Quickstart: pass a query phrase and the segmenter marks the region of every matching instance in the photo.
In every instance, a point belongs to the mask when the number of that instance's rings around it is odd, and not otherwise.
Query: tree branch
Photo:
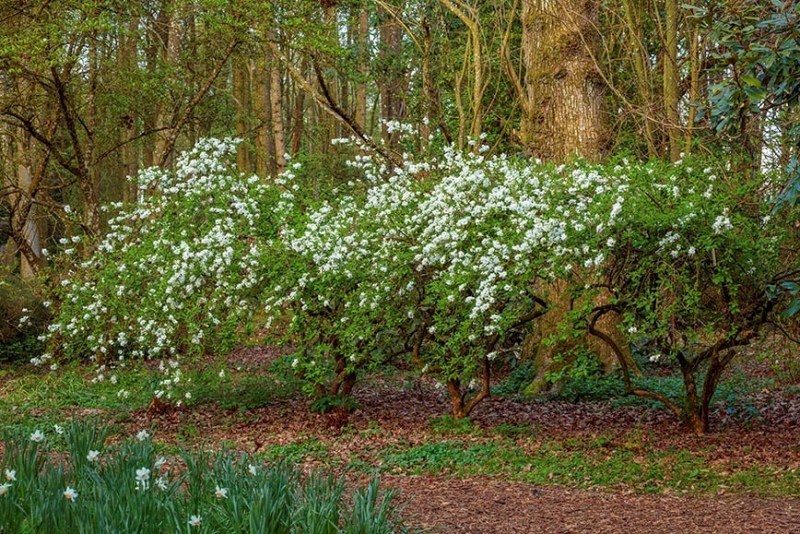
[[[322,95],[325,100],[323,103],[332,113],[346,124],[359,138],[383,157],[397,166],[401,166],[400,160],[373,142],[355,121],[338,104],[330,93],[326,83],[316,60],[312,56],[312,65],[318,82],[322,91]]]
[[[238,39],[233,39],[228,45],[224,52],[222,57],[201,89],[193,97],[183,115],[171,129],[169,136],[165,142],[163,150],[158,159],[157,165],[163,168],[174,148],[175,143],[180,132],[190,117],[196,107],[208,92],[218,77],[222,69],[233,52],[240,42]]]

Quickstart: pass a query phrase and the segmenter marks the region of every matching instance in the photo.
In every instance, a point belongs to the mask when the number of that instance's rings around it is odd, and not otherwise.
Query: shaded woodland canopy
[[[398,152],[383,121],[400,120],[415,126],[424,141],[432,130],[461,146],[484,133],[495,151],[545,159],[565,159],[576,153],[594,160],[622,152],[639,158],[676,158],[693,151],[727,154],[744,169],[796,166],[798,81],[797,8],[792,2],[727,1],[685,6],[674,0],[582,0],[294,1],[225,0],[121,2],[117,0],[15,0],[0,7],[0,132],[2,136],[1,236],[6,264],[18,258],[24,276],[35,273],[45,261],[41,249],[55,250],[58,238],[76,234],[97,235],[102,229],[101,202],[133,200],[125,178],[150,165],[171,166],[176,150],[187,148],[201,137],[235,135],[248,141],[239,152],[240,170],[272,177],[286,166],[285,153],[320,166],[320,192],[340,178],[338,149],[330,140],[354,134],[365,139],[383,138]]]

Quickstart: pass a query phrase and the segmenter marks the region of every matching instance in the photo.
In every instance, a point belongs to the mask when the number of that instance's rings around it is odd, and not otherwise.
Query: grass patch
[[[106,414],[109,418],[124,419],[132,410],[145,408],[152,398],[151,383],[154,379],[152,374],[138,368],[127,368],[118,373],[107,374],[102,381],[92,381],[95,375],[90,368],[79,364],[68,364],[59,368],[56,372],[27,365],[15,365],[3,367],[4,383],[0,392],[0,417],[10,426],[42,425],[49,426],[62,423],[71,412],[80,411]],[[115,375],[115,383],[108,379]]]
[[[258,455],[268,461],[283,461],[291,464],[306,463],[327,463],[330,459],[329,445],[316,437],[307,437],[289,444],[267,446]]]
[[[666,410],[663,404],[655,400],[632,395],[626,395],[623,379],[620,374],[612,373],[599,375],[575,377],[566,381],[554,394],[558,398],[573,402],[595,402],[610,401],[612,407],[629,406],[642,406],[656,410]],[[712,400],[712,409],[723,407],[729,415],[734,415],[743,422],[748,422],[758,418],[759,412],[749,400],[752,395],[774,386],[774,380],[768,378],[754,379],[746,375],[735,369],[732,374],[720,383]],[[686,396],[682,376],[670,376],[647,376],[633,379],[634,386],[664,395],[680,404]]]
[[[545,485],[554,484],[577,488],[625,488],[645,493],[680,492],[703,495],[725,492],[754,494],[764,496],[800,496],[800,479],[795,471],[768,467],[760,467],[735,470],[710,467],[702,456],[687,450],[673,450],[641,452],[605,446],[609,438],[602,436],[594,439],[549,440],[541,443],[520,444],[509,439],[497,439],[480,443],[464,440],[443,440],[412,446],[402,444],[380,453],[382,470],[390,473],[464,476],[487,475]]]
[[[468,417],[456,419],[449,414],[429,419],[428,423],[433,432],[438,435],[448,436],[459,435],[481,435],[480,429],[473,424]]]
[[[521,438],[534,438],[537,434],[537,430],[532,424],[513,424],[503,423],[492,428],[493,433],[499,436],[513,440]]]
[[[223,377],[219,377],[219,371],[208,369],[203,371],[195,371],[190,374],[193,380],[192,395],[192,405],[198,405],[216,403],[221,409],[228,410],[235,409],[242,412],[289,399],[299,394],[301,390],[299,381],[278,380],[262,372],[244,371],[228,371]]]

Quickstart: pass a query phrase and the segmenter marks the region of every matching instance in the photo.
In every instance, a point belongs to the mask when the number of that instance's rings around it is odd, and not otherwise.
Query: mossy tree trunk
[[[595,161],[603,156],[609,140],[607,117],[604,107],[605,90],[597,61],[600,37],[595,15],[600,2],[593,0],[532,0],[521,3],[522,46],[525,74],[522,86],[523,112],[519,133],[520,140],[528,154],[546,161],[566,161],[576,156]],[[616,361],[616,356],[599,337],[586,334],[583,338],[563,337],[554,343],[544,342],[558,336],[558,330],[574,306],[567,281],[555,280],[542,290],[551,304],[549,312],[538,321],[535,334],[525,342],[524,357],[533,358],[539,374],[525,392],[536,394],[548,388],[547,375],[569,364],[570,355],[579,344],[585,344],[602,359],[605,369],[610,369]],[[631,367],[635,367],[628,348],[619,329],[620,316],[609,312],[599,320],[597,328],[618,341]],[[606,306],[612,298],[610,291],[604,291],[592,302],[596,306]]]
[[[525,104],[522,108],[525,112],[520,123],[520,138],[525,148],[532,155],[546,161],[562,161],[574,156],[595,160],[601,157],[609,140],[603,106],[605,91],[596,61],[600,36],[597,30],[596,13],[599,2],[592,0],[531,0],[522,3],[522,53],[526,72],[523,85]]]

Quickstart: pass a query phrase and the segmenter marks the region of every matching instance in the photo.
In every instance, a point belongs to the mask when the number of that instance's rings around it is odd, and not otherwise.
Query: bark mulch
[[[696,534],[771,533],[779,534],[800,533],[800,499],[762,499],[746,497],[730,497],[704,498],[663,495],[640,495],[625,493],[609,493],[570,489],[554,486],[535,487],[527,484],[513,483],[482,477],[461,480],[411,476],[387,476],[383,483],[398,488],[406,499],[405,512],[412,515],[411,526],[430,532],[469,534],[600,533]]]

